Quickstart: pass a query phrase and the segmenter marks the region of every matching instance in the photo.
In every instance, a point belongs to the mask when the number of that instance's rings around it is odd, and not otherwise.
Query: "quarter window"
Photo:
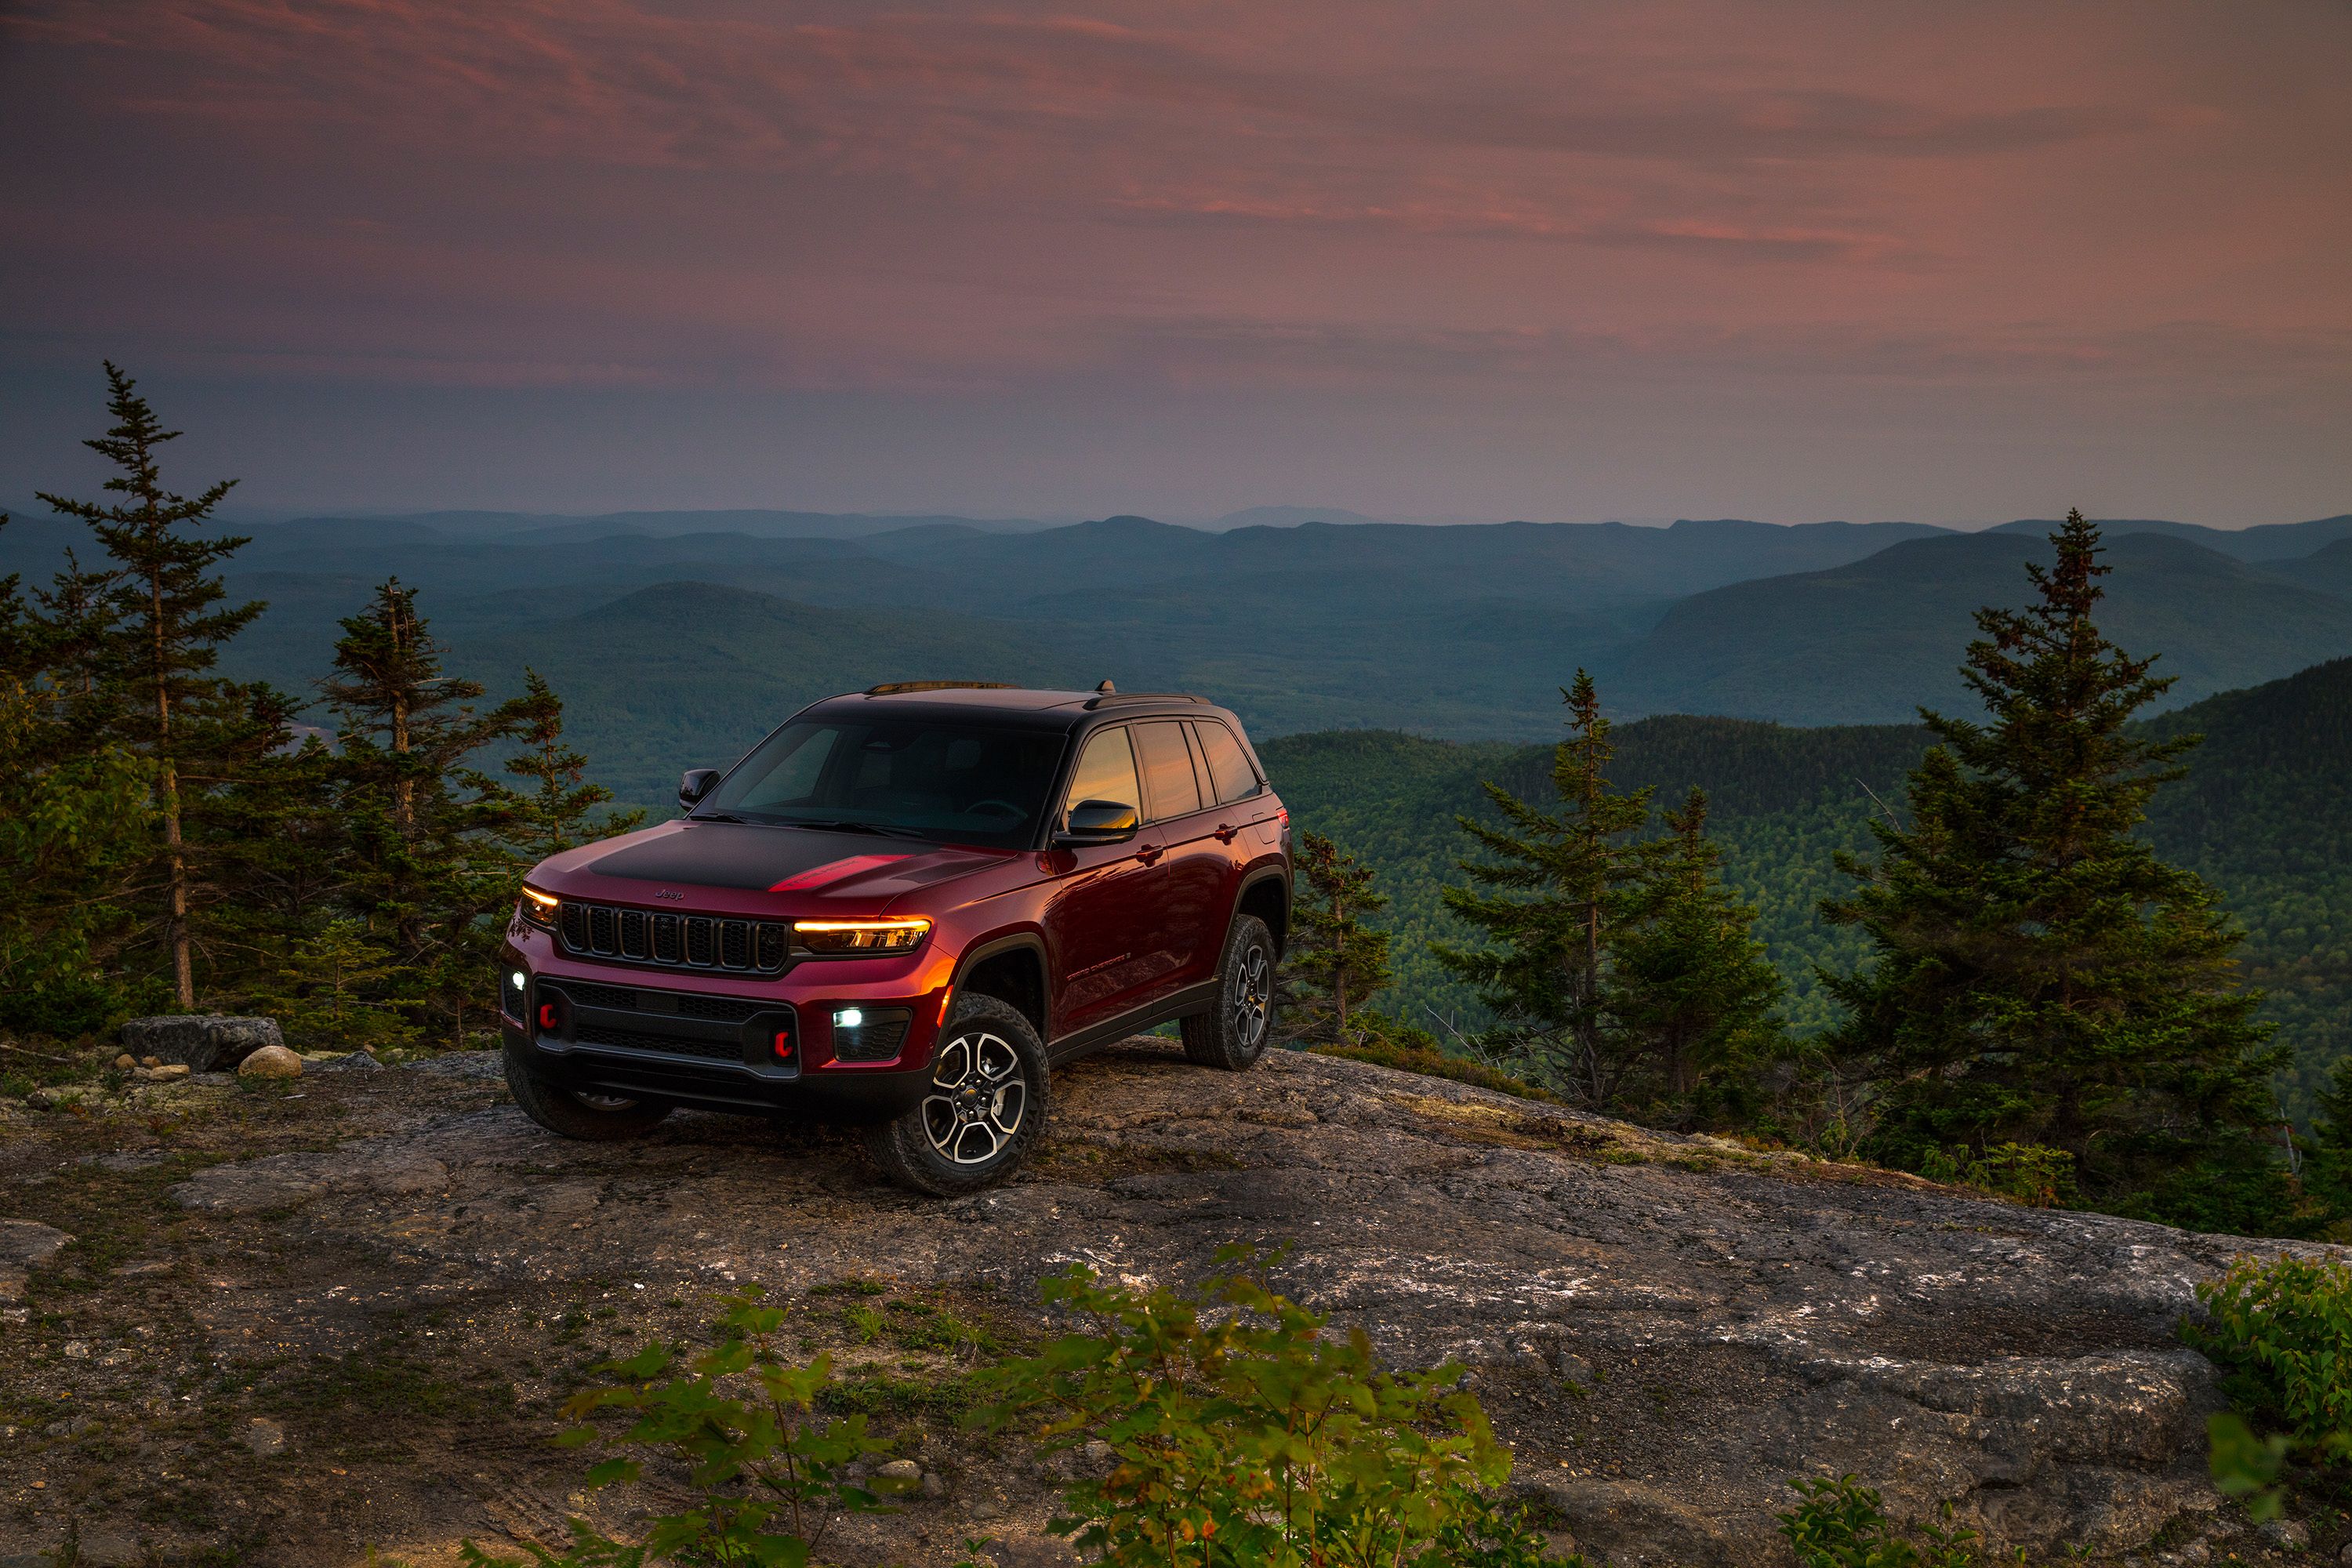
[[[1140,817],[1144,811],[1134,757],[1127,729],[1123,727],[1100,731],[1088,739],[1073,776],[1063,816],[1063,826],[1067,827],[1067,807],[1093,799],[1129,806]]]
[[[1220,722],[1202,721],[1193,725],[1219,801],[1227,804],[1256,794],[1262,786],[1247,757],[1229,730]]]
[[[1168,819],[1201,811],[1202,804],[1182,725],[1173,721],[1135,725],[1141,765],[1156,819]]]

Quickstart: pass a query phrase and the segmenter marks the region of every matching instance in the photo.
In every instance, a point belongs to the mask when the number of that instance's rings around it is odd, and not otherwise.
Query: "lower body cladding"
[[[532,975],[510,963],[502,995],[502,1027],[510,1044],[525,1050],[542,1076],[565,1088],[587,1094],[658,1100],[717,1110],[760,1113],[803,1109],[846,1120],[887,1119],[913,1107],[925,1093],[939,998],[834,1004],[676,991],[621,975],[589,980],[558,975]]]

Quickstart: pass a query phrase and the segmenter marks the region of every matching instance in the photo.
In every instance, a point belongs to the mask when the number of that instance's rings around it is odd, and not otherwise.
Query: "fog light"
[[[856,1028],[861,1026],[864,1021],[863,1012],[857,1008],[849,1008],[835,1012],[833,1023],[836,1028]]]
[[[526,973],[520,971],[515,971],[510,973],[509,980],[511,987],[519,992],[526,988],[527,981]]]

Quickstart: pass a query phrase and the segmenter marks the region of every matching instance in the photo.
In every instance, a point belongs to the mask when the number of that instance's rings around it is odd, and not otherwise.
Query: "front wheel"
[[[959,997],[934,1054],[923,1100],[898,1118],[867,1130],[868,1152],[894,1183],[938,1197],[961,1195],[995,1184],[1019,1167],[1043,1131],[1048,1102],[1048,1067],[1042,1043],[1029,1020],[1011,1005],[982,994]]]
[[[510,1039],[504,1043],[504,1074],[515,1103],[536,1123],[563,1136],[584,1141],[605,1142],[631,1139],[647,1132],[669,1113],[667,1102],[572,1090],[551,1079],[531,1058],[528,1048]]]
[[[1263,1056],[1269,1037],[1274,995],[1275,945],[1269,929],[1256,916],[1236,915],[1219,967],[1220,985],[1217,1003],[1212,1011],[1181,1020],[1181,1038],[1186,1057],[1195,1063],[1232,1070],[1247,1069]]]

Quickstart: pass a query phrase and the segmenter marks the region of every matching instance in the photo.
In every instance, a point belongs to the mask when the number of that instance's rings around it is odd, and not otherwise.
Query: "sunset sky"
[[[2112,3],[1190,4],[942,7],[664,0],[14,0],[0,11],[0,503],[95,479],[74,442],[100,425],[102,355],[131,368],[185,439],[182,480],[240,474],[257,509],[781,507],[1192,518],[1285,501],[1408,517],[1987,521],[2084,510],[2240,525],[2352,510],[2352,4]]]

